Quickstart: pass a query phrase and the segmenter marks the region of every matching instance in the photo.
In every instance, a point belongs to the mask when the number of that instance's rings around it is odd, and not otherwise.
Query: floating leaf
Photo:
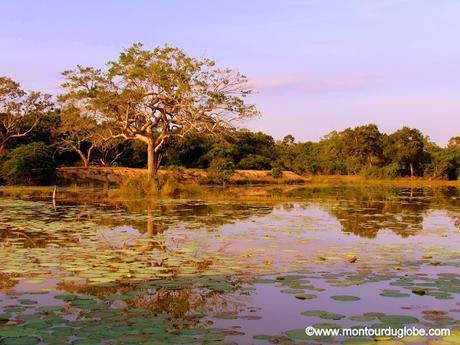
[[[360,300],[360,298],[356,296],[346,295],[337,295],[335,296],[331,296],[331,299],[338,301],[356,301]]]
[[[403,315],[384,315],[378,317],[380,321],[390,324],[408,324],[417,323],[420,321],[416,318],[411,316]]]

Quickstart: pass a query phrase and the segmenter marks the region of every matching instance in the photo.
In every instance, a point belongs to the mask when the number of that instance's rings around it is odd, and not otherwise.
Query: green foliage
[[[424,138],[420,131],[416,129],[412,129],[407,127],[404,127],[387,137],[384,152],[386,158],[392,162],[400,164],[407,167],[408,174],[414,176],[423,164],[424,152]]]
[[[377,167],[373,166],[364,166],[359,173],[361,176],[366,177],[375,177],[379,178],[382,177],[387,177],[385,176],[384,176],[384,172],[382,168]]]
[[[455,180],[460,179],[460,147],[449,145],[449,147],[443,150],[438,151],[433,154],[433,159],[431,163],[426,167],[425,171],[425,175],[430,176],[433,178],[442,179]]]
[[[398,163],[391,163],[384,167],[385,176],[392,178],[394,178],[401,175],[401,171],[403,170],[402,166]]]
[[[207,183],[216,184],[225,184],[229,181],[231,177],[235,172],[235,166],[232,160],[229,158],[216,157],[212,162],[208,170],[208,176]]]
[[[274,178],[281,178],[283,175],[282,170],[280,168],[276,167],[275,167],[267,174],[270,176]]]
[[[118,160],[121,166],[136,168],[144,168],[147,164],[147,148],[145,144],[141,142],[137,141],[131,141],[127,142],[122,142],[120,145],[120,150],[121,154]]]
[[[239,169],[248,170],[269,170],[271,167],[271,160],[267,157],[255,154],[251,154],[246,157],[240,160],[237,165]]]
[[[142,43],[136,43],[121,52],[117,60],[108,62],[106,69],[79,66],[75,69],[63,72],[65,81],[62,85],[64,92],[59,99],[65,106],[72,105],[77,107],[80,114],[111,126],[111,133],[124,140],[136,140],[148,145],[149,176],[155,175],[168,141],[177,134],[181,135],[192,131],[214,135],[232,130],[234,121],[246,119],[259,115],[254,104],[248,104],[246,100],[252,91],[245,76],[228,68],[218,69],[215,62],[209,59],[199,59],[188,56],[182,49],[169,46],[157,47],[151,50],[144,49]]]
[[[45,144],[41,142],[36,142],[21,146],[20,146],[10,152],[7,159],[2,166],[2,175],[8,184],[42,184],[48,182],[50,182],[54,175],[55,164],[53,160],[51,152]]]

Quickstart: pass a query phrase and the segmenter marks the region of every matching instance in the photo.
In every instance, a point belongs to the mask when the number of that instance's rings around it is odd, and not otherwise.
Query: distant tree
[[[139,141],[123,141],[119,143],[121,154],[117,160],[120,165],[128,167],[139,168],[144,168],[147,164],[147,153],[146,146],[143,142]],[[181,165],[178,162],[177,165]]]
[[[241,131],[237,131],[225,140],[231,145],[232,149],[232,156],[233,160],[237,163],[246,158],[250,155],[255,155],[263,157],[270,160],[273,159],[274,153],[275,142],[272,136],[266,134],[261,132],[251,132],[247,130],[243,130]]]
[[[293,135],[289,134],[287,135],[283,138],[282,143],[285,145],[293,145],[295,143],[295,139]]]
[[[442,149],[438,147],[432,154],[432,159],[429,165],[426,170],[434,178],[439,178],[443,179],[456,180],[460,178],[460,137],[454,137],[450,139],[448,144],[446,148]]]
[[[318,161],[321,168],[321,172],[325,174],[346,174],[347,172],[345,164],[344,143],[341,134],[336,131],[332,131],[332,132],[322,138],[319,143],[319,148],[320,152],[318,156]]]
[[[117,61],[108,62],[109,69],[105,71],[88,67],[78,66],[76,70],[64,72],[65,81],[63,85],[65,92],[59,99],[66,104],[71,104],[80,109],[83,115],[94,118],[101,123],[111,123],[113,137],[141,141],[148,147],[148,174],[152,177],[157,173],[164,151],[165,145],[172,137],[194,132],[215,134],[234,127],[235,121],[253,117],[258,114],[255,106],[246,103],[245,98],[251,93],[246,77],[229,69],[219,69],[215,67],[215,62],[208,59],[199,60],[188,56],[180,49],[167,46],[150,50],[144,50],[141,44],[135,44],[121,53]]]
[[[165,160],[167,165],[184,166],[188,168],[201,168],[209,166],[201,166],[202,160],[201,158],[208,152],[213,143],[211,138],[194,133],[190,133],[180,137],[174,137],[166,144],[164,161]]]
[[[97,154],[99,163],[105,166],[110,166],[118,163],[118,161],[123,154],[124,145],[123,147],[121,140],[112,139],[106,140],[102,136],[103,140],[97,146]]]
[[[366,125],[347,129],[341,133],[344,141],[344,148],[346,153],[350,156],[360,159],[366,159],[368,166],[373,166],[375,159],[381,157],[383,149],[382,139],[382,135],[375,124]]]
[[[21,89],[18,83],[7,77],[0,77],[0,153],[5,151],[9,142],[14,138],[26,137],[37,125],[45,114],[53,109],[53,104],[51,101],[51,96],[37,92],[26,92]]]
[[[61,120],[60,125],[54,130],[55,142],[58,150],[62,152],[69,151],[75,152],[81,160],[84,167],[88,167],[92,160],[94,152],[97,148],[108,147],[112,138],[108,139],[109,133],[104,127],[103,125],[99,125],[94,118],[81,115],[79,110],[71,105],[63,109],[61,115]]]
[[[448,148],[455,148],[460,149],[460,136],[458,136],[450,138],[448,144]]]
[[[404,127],[388,136],[386,145],[385,146],[385,156],[394,162],[409,166],[411,177],[415,176],[415,166],[423,161],[424,155],[424,137],[418,129]]]

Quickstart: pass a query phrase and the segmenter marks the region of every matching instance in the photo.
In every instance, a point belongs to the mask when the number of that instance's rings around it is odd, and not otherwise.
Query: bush
[[[384,170],[384,172],[387,177],[394,178],[402,175],[403,167],[398,163],[391,163],[383,168]]]
[[[0,153],[0,185],[4,184],[6,182],[3,176],[2,172],[3,168],[3,164],[7,161],[8,157],[6,153]]]
[[[154,195],[158,194],[159,188],[159,183],[158,179],[150,179],[147,174],[141,174],[133,176],[127,178],[120,187],[120,192],[122,196],[129,198],[143,198],[150,195]]]
[[[42,142],[34,142],[29,144],[18,147],[9,153],[7,160],[2,164],[2,175],[8,184],[25,184],[29,185],[34,184],[42,184],[51,182],[54,176],[55,164],[50,151],[46,145]]]
[[[179,187],[182,176],[179,171],[170,171],[165,175],[161,176],[157,176],[152,179],[149,178],[147,174],[141,174],[129,177],[124,182],[120,187],[120,195],[126,198],[137,199],[153,196],[167,195],[168,196],[177,195],[180,191]]]
[[[372,177],[375,178],[381,178],[386,177],[385,175],[385,171],[381,168],[374,166],[365,166],[359,172],[361,176],[368,178]]]
[[[280,168],[276,167],[275,167],[267,174],[270,176],[274,178],[279,178],[283,176],[282,170]]]
[[[231,176],[235,173],[235,166],[233,162],[230,158],[217,157],[213,159],[208,170],[208,176],[207,183],[216,184],[224,184],[230,181]]]

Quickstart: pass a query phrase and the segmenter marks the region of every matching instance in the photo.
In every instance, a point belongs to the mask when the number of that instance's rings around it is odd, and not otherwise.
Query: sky
[[[416,127],[441,146],[446,145],[449,138],[460,134],[460,0],[220,0],[144,0],[96,0],[90,1],[16,0],[0,2],[0,73],[19,82],[24,89],[58,94],[62,71],[81,65],[103,67],[106,61],[116,59],[120,51],[139,41],[149,48],[166,44],[181,47],[191,56],[212,58],[222,67],[230,67],[248,76],[255,92],[251,99],[261,112],[260,118],[244,123],[245,127],[266,132],[279,139],[290,133],[299,141],[318,140],[331,131],[371,123],[376,123],[383,132],[389,133],[403,126]]]

